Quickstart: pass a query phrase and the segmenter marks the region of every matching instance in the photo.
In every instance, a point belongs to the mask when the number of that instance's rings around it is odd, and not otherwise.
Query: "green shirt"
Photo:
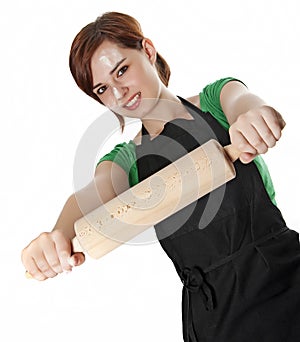
[[[128,175],[129,185],[132,186],[139,182],[137,165],[136,160],[136,145],[131,139],[128,143],[124,142],[116,145],[113,150],[101,158],[97,165],[104,160],[113,161],[123,168]],[[229,124],[221,106],[220,99],[220,94],[222,89],[225,84],[236,79],[230,77],[219,80],[206,86],[199,95],[200,97],[201,110],[204,112],[209,112],[227,131],[229,128]],[[266,164],[261,156],[257,156],[254,161],[259,171],[268,194],[273,203],[276,204],[275,199],[275,193],[273,184]]]

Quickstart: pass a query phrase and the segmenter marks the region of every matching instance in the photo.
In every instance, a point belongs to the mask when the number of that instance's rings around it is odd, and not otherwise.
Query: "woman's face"
[[[156,104],[160,96],[162,84],[160,80],[155,67],[156,51],[151,41],[145,39],[143,42],[143,49],[139,50],[123,48],[109,41],[105,41],[98,47],[91,60],[91,67],[93,79],[93,91],[105,106],[114,112],[123,116],[141,118],[148,114]]]

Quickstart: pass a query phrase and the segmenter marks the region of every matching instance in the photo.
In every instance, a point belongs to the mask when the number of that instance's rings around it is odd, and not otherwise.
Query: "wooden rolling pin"
[[[76,221],[74,225],[76,236],[72,241],[74,252],[85,252],[93,258],[97,259],[161,221],[227,182],[235,177],[235,169],[233,163],[239,157],[240,152],[230,145],[223,148],[216,140],[210,140],[149,177]]]

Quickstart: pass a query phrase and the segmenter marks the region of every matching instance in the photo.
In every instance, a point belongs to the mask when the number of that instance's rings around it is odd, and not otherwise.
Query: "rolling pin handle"
[[[237,149],[231,144],[230,144],[226,146],[224,146],[224,149],[226,153],[232,162],[235,162],[240,156],[241,152]]]

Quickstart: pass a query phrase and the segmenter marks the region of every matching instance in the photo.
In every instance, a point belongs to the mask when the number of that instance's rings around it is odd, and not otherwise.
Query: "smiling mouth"
[[[133,109],[137,108],[138,104],[139,106],[139,101],[141,97],[141,92],[139,92],[133,96],[126,104],[124,107],[128,109],[134,110]]]

